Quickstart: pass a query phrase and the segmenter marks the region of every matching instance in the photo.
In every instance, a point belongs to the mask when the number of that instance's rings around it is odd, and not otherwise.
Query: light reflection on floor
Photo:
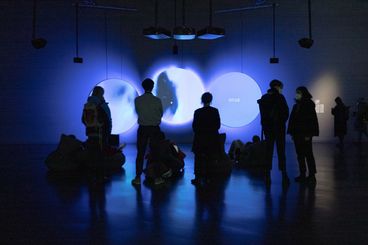
[[[44,157],[56,146],[38,145],[23,146],[16,150],[10,150],[9,146],[0,146],[0,152],[4,160],[0,189],[2,203],[0,224],[4,234],[18,242],[35,243],[43,241],[65,244],[75,243],[82,244],[136,244],[140,243],[153,244],[211,244],[276,244],[280,243],[293,244],[304,242],[319,244],[329,241],[333,244],[347,241],[359,243],[367,239],[368,221],[368,158],[365,150],[350,146],[344,155],[337,153],[333,145],[319,144],[315,148],[318,172],[316,188],[300,185],[293,182],[287,190],[282,188],[280,175],[274,162],[271,189],[267,190],[262,182],[262,176],[235,168],[230,178],[222,184],[196,189],[189,183],[193,175],[193,156],[188,145],[182,147],[187,154],[185,172],[183,176],[159,188],[151,188],[144,185],[139,189],[133,188],[129,182],[134,176],[135,146],[129,145],[125,150],[127,162],[121,172],[113,174],[106,184],[98,188],[89,184],[88,178],[78,175],[63,177],[48,174],[43,163]],[[290,177],[297,175],[296,161],[293,145],[287,145],[287,164]],[[24,151],[29,155],[15,154]]]

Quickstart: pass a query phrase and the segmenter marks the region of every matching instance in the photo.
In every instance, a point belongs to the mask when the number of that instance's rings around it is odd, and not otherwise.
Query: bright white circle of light
[[[202,81],[198,75],[191,70],[174,67],[170,67],[157,71],[152,77],[155,83],[153,93],[162,99],[164,110],[163,121],[169,124],[183,124],[187,123],[193,119],[193,115],[195,110],[202,106],[200,100],[201,97],[205,90]],[[160,78],[161,82],[157,80]],[[164,79],[161,77],[167,77]]]
[[[137,116],[135,112],[134,100],[138,95],[137,91],[129,82],[118,79],[109,79],[101,82],[96,85],[103,87],[105,92],[104,97],[109,107],[111,112],[112,122],[112,134],[119,134],[123,133],[127,131],[136,124],[137,120]]]
[[[223,75],[210,84],[209,90],[213,95],[213,106],[219,109],[222,124],[229,127],[241,127],[247,125],[255,119],[259,113],[259,109],[257,101],[262,95],[261,91],[256,81],[246,74],[237,72],[231,72]]]

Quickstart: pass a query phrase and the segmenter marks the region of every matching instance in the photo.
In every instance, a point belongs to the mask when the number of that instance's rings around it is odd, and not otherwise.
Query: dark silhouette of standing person
[[[347,122],[349,118],[349,107],[345,106],[345,105],[340,97],[336,97],[338,98],[335,98],[336,105],[335,107],[331,109],[331,112],[334,117],[334,136],[339,138],[339,142],[338,146],[342,152],[343,148],[344,150],[344,138],[347,133]]]
[[[152,90],[154,86],[154,83],[152,79],[147,78],[142,82],[142,86],[146,92],[143,95],[139,96],[135,99],[135,109],[138,116],[138,123],[139,125],[137,133],[137,146],[136,169],[136,177],[132,181],[133,185],[141,185],[141,179],[140,177],[143,172],[144,158],[147,146],[149,141],[153,142],[156,136],[160,135],[160,127],[161,119],[163,115],[163,109],[161,100],[157,97],[152,94]],[[164,181],[161,179],[156,179],[154,184],[160,184]]]
[[[220,127],[220,117],[218,109],[210,106],[213,97],[211,93],[207,92],[202,95],[201,100],[203,107],[198,109],[194,112],[194,116],[192,124],[192,128],[194,133],[194,137],[193,141],[192,150],[195,156],[194,166],[194,170],[195,178],[190,182],[195,185],[199,185],[204,178],[206,178],[206,173],[208,168],[208,164],[203,160],[203,156],[214,156],[220,153],[220,140],[218,131]]]
[[[82,116],[82,122],[86,127],[86,136],[88,137],[87,142],[87,147],[91,147],[101,151],[108,146],[108,139],[111,134],[112,126],[111,112],[107,103],[104,98],[104,89],[99,86],[95,86],[92,92],[91,96],[89,96],[85,105],[84,106]]]
[[[284,186],[288,186],[290,182],[287,174],[286,165],[285,143],[286,129],[286,122],[289,116],[289,109],[284,96],[282,95],[283,83],[278,80],[272,80],[270,83],[270,88],[266,94],[264,95],[257,101],[260,109],[262,130],[265,136],[266,148],[266,162],[268,167],[265,172],[265,179],[266,185],[271,185],[271,179],[270,174],[272,167],[272,162],[274,147],[275,143],[276,143],[278,159],[278,167],[282,174],[282,182]]]
[[[316,168],[315,159],[313,154],[312,141],[313,136],[319,136],[319,128],[317,116],[315,108],[315,104],[312,100],[312,96],[305,86],[296,88],[295,104],[293,108],[290,116],[287,133],[291,135],[294,142],[295,147],[297,155],[297,159],[299,164],[300,175],[294,179],[297,182],[302,182],[307,181],[312,183],[316,182],[315,174],[317,173]],[[309,177],[306,177],[306,163],[308,166]]]

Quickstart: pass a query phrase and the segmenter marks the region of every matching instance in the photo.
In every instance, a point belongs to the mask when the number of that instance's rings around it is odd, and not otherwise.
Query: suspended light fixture
[[[148,38],[153,39],[159,40],[162,39],[167,39],[171,38],[171,32],[168,30],[164,28],[158,26],[158,0],[155,0],[155,8],[154,6],[155,12],[155,21],[154,26],[149,27],[144,29],[143,31],[143,35]]]
[[[191,40],[195,39],[196,35],[195,29],[191,27],[187,27],[185,24],[185,0],[182,0],[182,10],[183,14],[182,21],[182,25],[180,26],[176,26],[174,29],[173,34],[173,38],[177,40]]]
[[[308,0],[308,8],[309,32],[309,37],[300,39],[298,42],[300,46],[300,47],[309,49],[310,48],[311,48],[314,42],[314,40],[312,38],[312,30],[311,7],[311,0]]]
[[[33,47],[36,49],[40,49],[45,47],[47,43],[47,40],[43,38],[39,37],[37,39],[36,34],[36,18],[37,4],[37,0],[34,0],[33,9],[33,23],[32,34],[32,38],[31,42]]]
[[[276,57],[276,39],[275,41],[276,37],[276,12],[275,14],[276,9],[276,5],[274,2],[272,6],[273,8],[273,55],[270,59],[270,63],[272,64],[276,64],[279,63],[279,58]]]
[[[212,0],[209,0],[209,26],[205,27],[205,28],[198,31],[197,33],[197,37],[200,39],[212,40],[215,39],[219,38],[224,37],[225,33],[225,29],[217,27],[212,26],[213,13]]]
[[[73,62],[76,63],[83,63],[83,58],[81,57],[79,57],[79,4],[78,1],[75,5],[75,35],[76,51],[76,55],[73,59]]]

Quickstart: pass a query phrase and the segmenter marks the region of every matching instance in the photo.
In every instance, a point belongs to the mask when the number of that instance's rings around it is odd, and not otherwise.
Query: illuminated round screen
[[[112,134],[118,134],[123,133],[127,131],[136,124],[137,120],[137,116],[135,112],[134,100],[138,95],[136,89],[128,82],[118,79],[109,79],[101,82],[97,85],[104,88],[105,92],[104,97],[111,111],[112,121]]]
[[[164,111],[163,121],[172,124],[183,124],[192,120],[194,112],[197,108],[201,107],[200,99],[202,94],[204,93],[204,88],[201,80],[197,74],[190,70],[172,67],[158,71],[153,77],[154,82],[155,80],[155,85],[153,93],[161,99]]]
[[[257,83],[249,76],[245,74],[237,72],[232,72],[221,76],[210,84],[209,90],[213,95],[213,106],[219,109],[222,124],[229,127],[241,127],[247,125],[255,119],[259,113],[259,109],[257,101],[262,95],[261,91]]]

